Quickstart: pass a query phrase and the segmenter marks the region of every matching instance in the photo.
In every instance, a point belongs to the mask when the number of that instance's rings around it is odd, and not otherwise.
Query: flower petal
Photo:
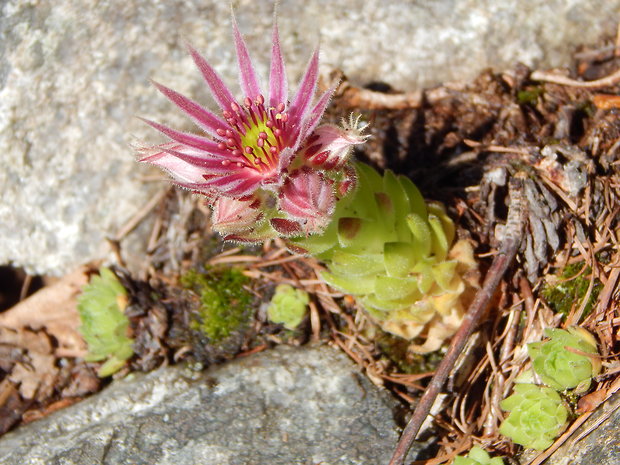
[[[281,51],[277,21],[274,13],[274,23],[272,39],[273,44],[272,49],[272,53],[270,75],[270,91],[269,98],[270,106],[277,107],[279,103],[284,103],[287,101],[288,93],[288,86],[284,60]]]
[[[318,79],[318,69],[319,51],[318,47],[314,52],[309,62],[299,87],[291,105],[289,113],[291,121],[302,121],[305,117],[314,95]]]
[[[206,82],[209,87],[214,98],[222,110],[230,110],[232,104],[236,102],[232,94],[212,67],[208,63],[189,43],[187,46],[192,58],[202,74]]]
[[[161,132],[173,140],[181,144],[211,153],[215,155],[219,155],[223,157],[229,157],[229,152],[223,150],[218,147],[218,143],[205,137],[189,133],[178,131],[156,122],[142,118],[141,119],[155,129]]]
[[[203,129],[212,136],[218,137],[216,130],[228,128],[226,122],[195,102],[175,91],[154,81],[152,81],[159,91],[180,108]]]
[[[257,171],[250,168],[240,168],[234,172],[222,175],[213,175],[207,174],[203,176],[208,186],[219,191],[225,196],[238,197],[252,194],[259,187],[263,178]]]
[[[161,147],[162,151],[178,158],[190,164],[203,169],[204,173],[209,174],[217,174],[230,173],[230,172],[238,169],[238,167],[230,163],[226,159],[207,157],[204,152],[195,151],[183,146],[179,146],[172,148]],[[142,160],[147,162],[150,160],[144,159]]]
[[[201,167],[193,163],[190,163],[174,155],[162,151],[153,155],[144,158],[139,161],[149,163],[165,169],[175,180],[185,184],[200,184],[204,183],[205,170]]]
[[[246,44],[239,30],[235,16],[233,13],[232,17],[233,33],[240,74],[240,80],[241,88],[245,95],[251,99],[255,99],[261,93],[259,83],[253,66],[251,62]]]
[[[310,115],[302,134],[300,138],[304,139],[310,135],[314,130],[319,123],[337,87],[337,85],[335,85],[326,91],[320,98],[311,111]]]

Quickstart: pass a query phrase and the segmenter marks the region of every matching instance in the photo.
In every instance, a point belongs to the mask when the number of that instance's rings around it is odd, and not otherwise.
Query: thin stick
[[[539,71],[535,71],[531,74],[530,78],[535,81],[543,81],[566,86],[586,88],[596,88],[612,86],[620,82],[620,69],[610,75],[600,79],[592,81],[579,81],[560,75]]]
[[[459,329],[453,338],[446,354],[436,370],[434,375],[427,388],[417,405],[409,422],[405,428],[395,450],[389,465],[402,465],[409,450],[417,435],[422,424],[428,415],[435,400],[441,391],[456,361],[486,310],[503,276],[513,260],[521,242],[525,215],[525,202],[523,194],[523,181],[521,177],[513,177],[510,186],[511,205],[509,210],[505,232],[501,247],[486,275],[482,288],[477,293],[467,312]]]

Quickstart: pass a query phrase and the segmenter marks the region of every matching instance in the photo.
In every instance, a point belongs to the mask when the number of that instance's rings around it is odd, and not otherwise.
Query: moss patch
[[[549,276],[542,289],[541,294],[554,311],[565,316],[569,314],[573,305],[581,305],[590,284],[591,268],[587,267],[585,271],[579,275],[579,273],[584,266],[584,262],[579,262],[565,267],[561,274]],[[592,292],[585,307],[583,317],[587,316],[591,311],[603,286],[599,279],[595,279]]]
[[[224,269],[207,269],[204,274],[192,269],[181,277],[181,284],[196,294],[200,303],[191,323],[191,328],[205,335],[211,343],[217,344],[230,336],[235,332],[244,330],[249,326],[252,313],[251,304],[253,295],[243,287],[250,281],[241,271],[232,268]]]

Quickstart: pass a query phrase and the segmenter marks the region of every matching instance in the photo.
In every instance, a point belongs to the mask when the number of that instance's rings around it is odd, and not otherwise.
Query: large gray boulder
[[[192,42],[231,83],[237,82],[227,0],[175,0],[156,2],[150,0],[38,1],[6,0],[0,3],[0,150],[2,201],[0,208],[0,264],[13,263],[35,273],[58,274],[108,252],[104,237],[113,234],[142,206],[159,185],[139,180],[148,170],[135,164],[131,143],[158,142],[158,137],[134,116],[139,115],[181,126],[187,123],[147,81],[152,77],[206,102],[206,91],[184,47],[184,38]],[[567,64],[570,53],[577,43],[592,42],[616,21],[620,0],[567,1],[563,0],[440,0],[429,2],[346,0],[335,2],[323,0],[281,0],[280,13],[281,36],[291,79],[297,79],[320,36],[324,67],[339,67],[355,82],[362,84],[379,79],[407,91],[447,80],[468,80],[484,67],[506,68],[520,60],[530,65],[551,66]],[[271,40],[272,0],[232,2],[261,72],[266,73]]]
[[[283,347],[238,360],[198,375],[180,367],[163,368],[146,375],[135,375],[114,383],[111,387],[84,401],[10,433],[0,439],[0,463],[7,465],[119,465],[189,465],[202,464],[225,465],[312,465],[320,463],[335,465],[374,465],[388,462],[398,437],[393,417],[394,400],[385,392],[372,385],[340,351],[325,346],[297,349]]]

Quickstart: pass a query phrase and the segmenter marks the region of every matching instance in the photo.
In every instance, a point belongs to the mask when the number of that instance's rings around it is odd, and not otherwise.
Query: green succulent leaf
[[[500,432],[511,439],[516,443],[532,449],[543,450],[549,447],[557,436],[565,429],[569,413],[557,392],[550,388],[527,384],[516,384],[514,394],[500,402],[500,407],[510,413],[500,426]]]
[[[351,276],[358,276],[375,275],[384,271],[384,258],[382,254],[354,254],[338,249],[333,252],[330,264],[330,269],[337,274]]]
[[[398,178],[403,188],[407,194],[410,206],[410,211],[415,214],[421,217],[426,217],[428,214],[427,205],[421,193],[415,184],[407,177],[400,175]]]
[[[400,277],[404,277],[411,273],[416,262],[414,245],[409,242],[386,242],[384,245],[384,252],[383,254],[385,270],[389,276]]]
[[[375,282],[375,294],[378,299],[385,300],[397,300],[406,298],[410,296],[416,300],[422,297],[418,289],[418,283],[415,277],[404,278],[385,276],[377,276]]]
[[[374,276],[354,277],[356,276],[348,277],[334,274],[327,271],[322,271],[320,274],[322,279],[328,284],[338,290],[355,295],[364,294],[369,294],[375,291],[375,281],[376,277]]]
[[[422,217],[414,213],[407,215],[406,220],[413,237],[412,242],[418,259],[428,256],[430,254],[432,246],[432,233],[428,221]]]

